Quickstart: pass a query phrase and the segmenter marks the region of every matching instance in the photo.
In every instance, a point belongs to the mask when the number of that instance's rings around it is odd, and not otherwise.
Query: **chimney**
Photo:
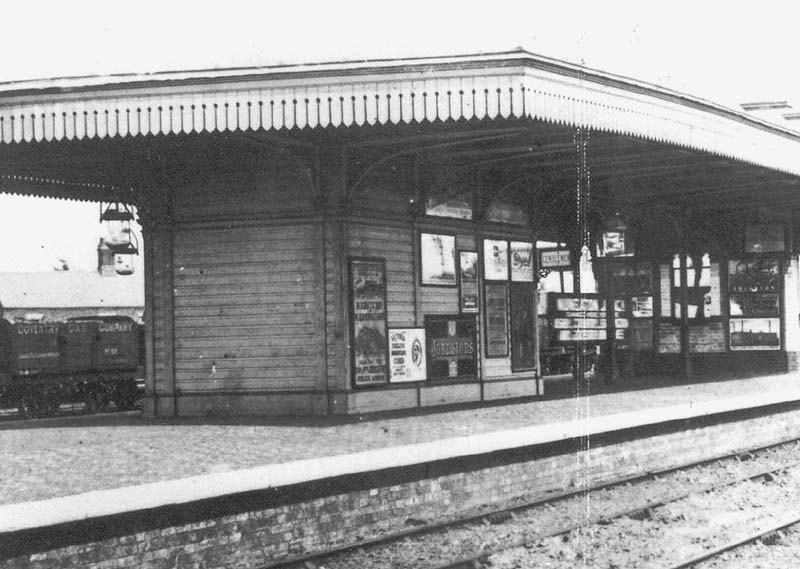
[[[110,248],[106,243],[104,238],[100,238],[97,249],[98,259],[98,273],[102,276],[114,276],[116,275],[114,255]]]

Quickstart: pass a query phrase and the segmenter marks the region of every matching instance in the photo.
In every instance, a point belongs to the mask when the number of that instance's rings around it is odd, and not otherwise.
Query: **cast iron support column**
[[[684,214],[681,220],[681,225],[680,234],[681,239],[680,266],[679,272],[681,285],[681,296],[680,300],[681,304],[681,316],[680,341],[682,360],[682,374],[684,379],[688,380],[692,376],[690,353],[689,348],[690,344],[689,339],[690,332],[688,308],[689,304],[688,283],[688,241],[689,223],[688,216]]]
[[[606,325],[607,342],[608,368],[605,374],[605,379],[607,384],[613,384],[617,382],[619,374],[617,358],[618,359],[616,339],[615,304],[615,292],[613,273],[609,266],[610,259],[607,253],[604,259],[604,272],[605,294],[607,327]]]

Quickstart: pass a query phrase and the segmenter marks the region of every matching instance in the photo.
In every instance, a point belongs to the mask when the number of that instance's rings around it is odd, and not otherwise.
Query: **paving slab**
[[[265,418],[152,420],[129,414],[67,417],[22,422],[10,420],[0,424],[0,447],[5,453],[0,465],[0,504],[13,504],[89,492],[315,458],[340,456],[372,450],[495,433],[531,426],[575,422],[588,433],[602,424],[608,427],[607,417],[638,411],[684,405],[708,408],[707,402],[736,398],[746,402],[748,394],[757,395],[774,392],[779,400],[800,400],[800,374],[780,375],[687,383],[648,378],[607,386],[598,382],[591,387],[591,396],[571,396],[571,381],[549,381],[549,398],[487,406],[343,418],[303,418],[278,420]],[[469,449],[468,438],[459,445]]]

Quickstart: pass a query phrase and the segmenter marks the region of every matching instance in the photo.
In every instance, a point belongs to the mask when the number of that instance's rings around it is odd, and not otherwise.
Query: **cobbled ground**
[[[753,378],[684,384],[652,379],[626,380],[612,387],[595,380],[590,397],[572,397],[571,380],[546,382],[546,399],[500,405],[343,418],[269,419],[265,418],[153,420],[129,414],[64,417],[25,421],[0,422],[0,447],[4,454],[0,466],[0,504],[32,501],[91,491],[310,458],[323,457],[542,424],[583,419],[617,413],[759,393],[797,387],[800,376],[793,374]]]

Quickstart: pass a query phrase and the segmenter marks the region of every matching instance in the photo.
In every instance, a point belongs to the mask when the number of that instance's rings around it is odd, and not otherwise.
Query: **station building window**
[[[690,320],[703,320],[710,317],[720,315],[719,282],[719,273],[718,264],[711,262],[710,254],[706,253],[699,258],[687,255],[686,260],[686,271],[688,294],[688,316]],[[671,316],[677,319],[681,318],[682,279],[680,265],[680,255],[674,255],[672,262]],[[700,261],[696,265],[695,261]]]

